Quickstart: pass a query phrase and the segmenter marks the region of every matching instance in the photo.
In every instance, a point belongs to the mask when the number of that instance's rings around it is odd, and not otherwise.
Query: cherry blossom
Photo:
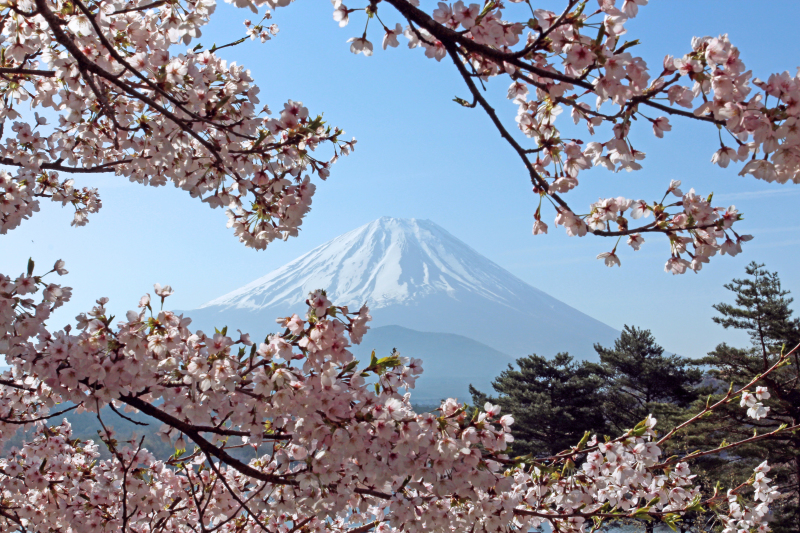
[[[11,368],[0,377],[0,442],[7,442],[22,426],[32,431],[0,461],[0,521],[5,529],[47,530],[75,528],[90,531],[190,531],[193,523],[213,527],[236,522],[238,531],[260,531],[264,526],[287,530],[302,522],[314,531],[452,531],[477,526],[488,531],[511,524],[526,528],[547,524],[564,531],[587,531],[592,518],[625,517],[636,520],[648,515],[673,524],[683,513],[702,503],[727,527],[766,529],[770,502],[779,496],[766,476],[770,467],[763,462],[748,482],[726,493],[702,494],[690,469],[691,458],[720,450],[703,450],[677,458],[662,459],[661,445],[681,428],[739,397],[753,419],[766,415],[769,392],[755,380],[740,391],[734,391],[659,438],[652,415],[617,438],[602,442],[588,434],[579,444],[550,458],[509,457],[514,419],[489,402],[480,410],[447,398],[434,413],[415,413],[409,401],[422,364],[397,352],[357,362],[348,348],[363,337],[370,319],[366,306],[355,312],[330,302],[322,290],[309,293],[307,313],[277,320],[284,332],[273,334],[257,345],[241,332],[237,341],[223,329],[212,334],[192,329],[189,317],[151,308],[149,296],[114,326],[107,312],[107,297],[78,319],[78,328],[49,332],[46,323],[50,312],[71,297],[69,289],[45,280],[65,267],[60,260],[51,271],[37,275],[33,264],[15,281],[0,275],[0,348]],[[123,443],[115,437],[111,419],[126,412],[139,411],[160,426],[160,436],[175,445],[175,455],[159,461],[135,437]],[[102,460],[98,444],[75,439],[68,421],[49,426],[47,420],[75,410],[93,412],[101,424],[100,440],[111,456]],[[239,445],[253,449],[254,459],[242,461],[227,451]],[[767,376],[793,354],[792,350],[762,375]],[[167,300],[173,291],[157,285],[157,293]],[[576,472],[550,477],[571,463]],[[775,433],[756,434],[748,443]],[[58,410],[67,400],[75,406]],[[450,507],[458,494],[459,507]],[[115,409],[106,417],[105,405]]]
[[[355,54],[363,53],[366,56],[371,56],[373,52],[373,44],[364,37],[358,38],[352,38],[347,41],[352,43],[350,47],[350,51]]]
[[[354,143],[341,140],[343,132],[324,123],[301,106],[298,115],[270,118],[269,108],[260,103],[259,90],[244,66],[218,58],[216,46],[205,51],[200,44],[186,51],[173,50],[174,45],[187,45],[198,36],[214,10],[214,2],[193,0],[183,5],[122,1],[82,3],[38,0],[3,9],[12,14],[3,18],[4,51],[6,59],[0,89],[5,95],[0,113],[12,134],[4,138],[0,153],[4,166],[17,169],[0,177],[0,234],[4,234],[38,211],[41,198],[75,208],[73,225],[82,226],[103,206],[98,189],[80,187],[70,175],[113,173],[144,185],[160,186],[170,182],[214,208],[225,207],[236,236],[248,246],[262,249],[275,239],[296,235],[311,202],[316,185],[311,181],[313,173],[325,180],[335,159],[351,151]],[[246,23],[248,37],[266,40],[278,33],[277,25],[263,25],[272,15],[267,10],[258,24]],[[18,120],[23,105],[36,109],[35,127]],[[51,126],[38,113],[47,107],[59,116]],[[333,146],[333,154],[322,159],[314,154],[323,143]],[[272,8],[287,3],[270,0]]]
[[[728,138],[711,157],[711,162],[725,169],[732,163],[743,163],[738,174],[778,183],[800,183],[800,131],[794,125],[800,113],[800,77],[786,73],[770,75],[766,82],[754,77],[741,60],[740,53],[726,35],[693,38],[685,55],[668,54],[655,70],[631,51],[638,39],[619,44],[629,19],[641,15],[647,0],[600,0],[596,9],[576,0],[565,0],[563,12],[535,8],[518,10],[499,1],[484,5],[439,1],[427,11],[414,0],[387,0],[379,3],[362,0],[364,13],[379,18],[384,30],[384,48],[395,47],[402,23],[409,48],[424,48],[425,56],[440,61],[449,56],[472,97],[455,99],[461,106],[482,108],[520,159],[536,194],[550,199],[557,213],[557,225],[564,225],[569,236],[592,235],[615,238],[653,232],[664,235],[673,257],[666,270],[675,274],[698,270],[714,256],[740,254],[742,239],[718,216],[725,208],[711,204],[712,195],[703,192],[707,205],[700,206],[692,189],[691,209],[701,208],[703,220],[686,211],[687,200],[667,202],[668,196],[684,197],[679,186],[670,185],[662,202],[637,202],[629,215],[635,220],[654,213],[656,220],[637,225],[622,214],[598,213],[596,204],[589,213],[570,205],[567,194],[581,184],[581,173],[597,165],[615,172],[645,170],[646,154],[635,146],[630,133],[638,123],[650,123],[656,136],[663,139],[672,129],[671,120],[696,120],[709,124],[711,134]],[[519,143],[478,86],[503,75],[510,78],[508,97],[516,107],[515,125],[530,141]],[[575,125],[585,125],[589,135],[600,139],[576,139],[562,131],[558,117],[567,107]],[[369,23],[362,36],[349,39],[353,53],[367,53]],[[388,26],[389,16],[398,18],[393,31]],[[603,26],[599,36],[588,28]],[[334,0],[335,10],[342,10],[341,2]],[[545,233],[539,223],[533,233]],[[571,223],[581,218],[587,226]],[[356,8],[346,10],[354,16]]]
[[[616,250],[609,252],[604,252],[598,255],[596,259],[603,259],[606,266],[608,267],[617,266],[621,265],[619,258],[616,254]]]
[[[276,319],[277,330],[262,341],[242,332],[192,330],[191,318],[168,310],[172,287],[155,283],[156,306],[148,293],[122,318],[110,317],[105,296],[61,330],[50,326],[51,313],[71,299],[72,290],[53,280],[68,273],[62,260],[42,274],[31,259],[22,274],[0,275],[0,350],[9,368],[0,375],[0,442],[8,452],[0,461],[0,529],[12,531],[256,532],[305,533],[378,533],[528,530],[540,526],[571,533],[593,530],[608,519],[656,519],[674,526],[682,514],[703,505],[730,531],[766,530],[770,503],[778,496],[763,462],[747,482],[726,492],[702,493],[690,468],[694,459],[799,428],[791,426],[716,448],[664,459],[662,445],[681,429],[735,399],[755,420],[767,415],[769,392],[757,383],[794,354],[796,347],[758,378],[659,436],[652,415],[609,441],[590,435],[552,457],[510,457],[514,419],[490,403],[477,408],[448,397],[431,413],[415,413],[410,402],[423,362],[395,351],[356,361],[350,349],[368,334],[371,315],[366,305],[355,311],[331,301],[323,289],[309,293],[307,310]],[[73,225],[85,225],[102,206],[99,190],[79,186],[81,173],[112,173],[155,188],[170,182],[214,208],[225,207],[233,233],[247,246],[263,249],[273,240],[297,235],[318,183],[356,144],[297,100],[287,100],[274,116],[245,67],[219,58],[217,49],[194,44],[216,7],[210,0],[155,2],[147,0],[26,0],[2,6],[4,66],[0,69],[0,119],[10,122],[0,149],[0,161],[13,172],[0,171],[0,233],[5,234],[39,211],[42,197],[74,208]],[[334,20],[344,26],[362,14],[381,23],[385,47],[396,47],[401,30],[409,45],[439,62],[449,57],[470,91],[472,101],[455,99],[465,107],[482,107],[522,161],[538,199],[533,234],[547,233],[541,204],[555,206],[555,224],[572,236],[624,237],[637,250],[645,233],[662,233],[670,246],[669,273],[697,272],[712,256],[738,253],[750,237],[734,230],[742,215],[672,181],[656,202],[607,195],[583,210],[573,210],[565,199],[592,165],[629,173],[643,169],[646,155],[631,143],[630,129],[649,121],[657,135],[671,131],[667,117],[644,115],[650,110],[709,123],[729,133],[736,151],[722,148],[715,164],[743,163],[740,173],[769,181],[798,182],[796,77],[776,73],[765,82],[751,78],[726,35],[694,39],[686,56],[668,56],[654,73],[618,39],[647,0],[602,0],[596,12],[570,0],[561,14],[537,8],[519,20],[507,20],[504,3],[472,4],[439,2],[428,15],[416,0],[386,0],[349,8],[334,0]],[[134,436],[123,443],[114,433],[112,421],[138,411],[159,428],[159,436],[177,449],[172,457],[158,461]],[[498,76],[510,76],[509,99],[517,110],[515,122],[530,144],[523,146],[510,134],[477,85]],[[259,22],[247,21],[243,38],[266,41],[279,34],[269,10],[288,6],[291,0],[231,0],[234,5],[263,15]],[[102,426],[98,443],[76,439],[68,420],[71,412],[93,414]],[[568,107],[573,122],[602,137],[589,143],[562,135],[559,118]],[[353,53],[372,54],[371,25],[349,40]],[[616,247],[598,256],[607,266],[620,265]],[[580,33],[597,22],[601,37]],[[390,7],[403,23],[388,27]],[[38,112],[46,109],[57,117],[50,125]],[[251,459],[238,459],[237,448],[251,450]],[[765,96],[780,103],[768,109]]]
[[[382,47],[385,51],[388,45],[389,46],[394,48],[399,46],[398,36],[403,34],[403,29],[400,24],[396,24],[396,27],[393,29],[386,28],[382,43]]]

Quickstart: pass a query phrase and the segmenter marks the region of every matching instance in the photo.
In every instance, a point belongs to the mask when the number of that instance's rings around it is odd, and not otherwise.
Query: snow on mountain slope
[[[325,288],[332,303],[356,308],[366,302],[372,311],[374,326],[395,325],[420,331],[450,333],[466,336],[515,357],[535,352],[546,356],[565,350],[580,358],[593,358],[592,343],[597,342],[608,344],[618,335],[615,330],[534,288],[492,262],[431,221],[383,217],[334,239],[276,270],[189,313],[196,326],[206,329],[226,325],[259,335],[276,330],[274,318],[305,310],[304,301],[311,290]]]

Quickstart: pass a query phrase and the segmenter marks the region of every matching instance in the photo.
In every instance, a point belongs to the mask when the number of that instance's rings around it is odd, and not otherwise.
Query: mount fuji
[[[413,396],[417,401],[434,400],[451,395],[467,399],[467,384],[472,383],[485,392],[490,392],[489,381],[517,357],[533,353],[550,356],[565,351],[582,360],[594,357],[593,343],[612,344],[619,332],[522,281],[429,220],[383,217],[331,240],[261,278],[188,312],[195,326],[209,330],[226,324],[253,333],[254,339],[276,330],[275,318],[305,311],[308,292],[323,287],[334,305],[348,305],[352,309],[367,303],[373,317],[372,328],[355,352],[360,358],[375,348],[380,353],[395,347],[404,355],[422,358],[425,371]]]

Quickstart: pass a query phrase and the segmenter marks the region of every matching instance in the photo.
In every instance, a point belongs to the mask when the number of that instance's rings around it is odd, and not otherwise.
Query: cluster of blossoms
[[[384,29],[383,48],[398,46],[398,35],[406,36],[410,48],[423,47],[426,56],[440,61],[449,55],[470,90],[473,102],[457,98],[457,102],[469,107],[480,105],[522,160],[536,193],[549,199],[557,212],[556,225],[565,225],[569,236],[591,234],[608,237],[627,236],[635,250],[643,243],[642,232],[658,232],[667,236],[672,252],[665,269],[675,274],[698,269],[717,252],[735,255],[748,238],[737,235],[730,227],[738,218],[733,208],[712,207],[692,192],[671,206],[656,202],[646,208],[657,216],[653,223],[633,228],[623,216],[628,200],[620,201],[618,210],[608,210],[609,198],[591,206],[591,212],[583,215],[570,207],[564,195],[579,185],[579,173],[598,165],[615,172],[640,170],[646,154],[634,148],[630,135],[634,121],[649,123],[659,139],[672,129],[669,118],[648,111],[711,123],[720,134],[720,148],[710,160],[724,169],[731,161],[743,163],[740,173],[768,181],[800,183],[800,128],[800,79],[787,73],[771,75],[766,83],[752,77],[726,35],[692,39],[692,51],[681,57],[666,56],[659,71],[651,71],[645,61],[629,52],[639,41],[620,43],[628,20],[636,16],[647,0],[598,0],[593,12],[592,2],[567,0],[563,13],[533,8],[528,1],[470,3],[460,0],[453,3],[441,2],[428,13],[420,8],[419,0],[370,1],[365,9],[369,21],[376,17]],[[507,75],[512,80],[507,97],[517,105],[516,125],[534,146],[523,146],[512,136],[474,82]],[[611,134],[605,142],[571,139],[555,119],[568,107],[576,128],[583,122],[590,136]],[[378,14],[380,6],[391,5],[407,24],[390,28]],[[371,55],[373,48],[366,27],[362,36],[350,39],[352,52]],[[344,27],[354,11],[339,0],[334,0],[334,18]],[[547,233],[547,225],[541,221],[541,201],[535,213],[534,235]],[[620,265],[615,249],[600,255],[608,265]],[[682,257],[689,242],[695,250]],[[618,228],[608,228],[608,222],[617,222]],[[751,83],[763,91],[753,93]]]
[[[287,101],[279,115],[271,118],[269,107],[259,104],[259,90],[245,67],[216,56],[215,49],[203,50],[200,44],[176,54],[171,48],[190,44],[215,9],[214,0],[190,0],[181,3],[120,0],[82,1],[27,0],[2,6],[2,64],[0,70],[0,121],[13,121],[9,135],[0,143],[0,163],[16,168],[16,172],[0,174],[0,234],[4,234],[39,209],[39,197],[75,206],[75,224],[81,225],[102,206],[96,190],[76,188],[73,180],[58,177],[66,173],[114,173],[144,185],[159,186],[171,182],[213,207],[227,207],[231,225],[242,242],[259,250],[275,239],[295,235],[310,206],[315,187],[311,175],[326,179],[332,163],[341,155],[349,153],[355,143],[341,140],[342,130],[325,125],[320,116],[311,116],[301,102]],[[37,113],[33,126],[20,120],[22,106],[55,112],[58,121],[51,125]],[[333,156],[322,161],[313,154],[322,143],[332,144]],[[277,25],[250,28],[265,39],[277,33]],[[272,8],[289,2],[268,0]]]
[[[740,405],[742,407],[748,407],[747,415],[757,420],[761,419],[767,415],[770,409],[769,407],[765,407],[761,401],[770,398],[770,393],[766,387],[759,386],[756,389],[755,395],[746,391],[742,395]]]
[[[414,413],[408,392],[422,371],[420,361],[393,354],[361,364],[348,349],[352,342],[360,342],[371,318],[366,306],[356,311],[333,305],[322,290],[309,294],[307,313],[277,319],[283,332],[254,343],[246,333],[228,337],[226,329],[210,334],[189,329],[191,319],[155,308],[173,293],[171,287],[155,285],[156,301],[149,294],[114,327],[102,297],[91,311],[78,317],[77,328],[51,332],[45,325],[50,312],[69,298],[70,290],[45,281],[47,275],[67,273],[60,261],[47,274],[36,275],[31,261],[27,273],[14,279],[0,275],[0,349],[11,369],[0,376],[0,443],[7,443],[20,427],[33,428],[34,434],[0,460],[0,523],[4,530],[19,528],[29,531],[86,531],[189,532],[197,524],[223,531],[367,532],[451,532],[456,530],[501,531],[511,526],[525,530],[545,523],[563,532],[587,531],[597,520],[651,517],[674,525],[683,513],[704,508],[712,510],[726,527],[765,530],[769,504],[776,495],[761,467],[751,480],[724,495],[702,497],[683,458],[659,463],[663,438],[658,441],[651,416],[619,438],[602,442],[588,435],[574,448],[550,458],[509,457],[513,418],[488,402],[481,411],[447,398],[435,413]],[[118,409],[141,412],[161,424],[162,439],[175,442],[176,454],[159,461],[136,440],[117,442],[108,417],[125,416]],[[66,402],[97,415],[103,427],[100,437],[112,456],[100,461],[97,444],[73,439],[69,423],[47,426],[53,406]],[[255,457],[247,461],[230,452],[246,446]],[[757,388],[758,399],[769,397],[765,389]],[[100,416],[107,405],[115,412]]]
[[[742,251],[741,243],[752,239],[752,235],[740,235],[731,227],[741,217],[734,205],[727,208],[710,206],[710,198],[700,198],[693,189],[685,194],[680,190],[681,181],[673,180],[661,202],[649,204],[643,200],[636,201],[622,197],[602,199],[591,205],[591,213],[584,218],[576,217],[567,211],[559,210],[555,225],[565,225],[568,234],[582,236],[593,230],[608,230],[611,223],[617,224],[620,240],[629,223],[626,213],[635,220],[653,215],[654,221],[639,228],[639,232],[628,234],[627,242],[636,252],[645,240],[640,232],[665,230],[669,237],[672,253],[665,266],[665,271],[675,274],[684,274],[688,268],[696,272],[716,254],[735,256]],[[606,266],[620,266],[615,246],[612,251],[599,254],[596,258],[604,260]],[[671,194],[681,199],[676,203],[664,205],[664,200]],[[683,211],[668,215],[667,208],[678,207]],[[693,227],[686,236],[679,234],[688,227]]]
[[[68,273],[61,261],[39,276],[32,261],[17,278],[0,274],[0,351],[10,369],[0,374],[0,445],[9,450],[0,461],[0,529],[12,531],[255,532],[305,533],[496,532],[545,525],[565,533],[599,528],[605,520],[654,519],[675,526],[683,513],[712,512],[727,531],[766,530],[770,502],[777,496],[762,464],[748,481],[724,494],[701,495],[687,466],[692,457],[728,450],[741,442],[661,462],[662,446],[678,428],[658,439],[652,416],[619,437],[602,441],[588,435],[574,447],[550,458],[510,457],[512,418],[490,403],[479,409],[447,398],[434,413],[414,413],[409,394],[422,370],[420,362],[394,353],[359,363],[348,349],[368,332],[369,310],[334,305],[322,290],[309,294],[307,313],[277,319],[282,331],[255,343],[248,334],[191,330],[191,319],[162,309],[173,289],[158,285],[115,325],[103,298],[73,326],[56,331],[46,325],[53,311],[70,299],[71,289],[45,279]],[[39,197],[75,206],[78,225],[101,206],[97,191],[79,188],[59,175],[111,172],[154,187],[171,182],[214,207],[226,207],[236,235],[248,246],[263,248],[273,239],[295,235],[315,191],[310,175],[327,178],[331,164],[355,145],[292,99],[276,117],[258,104],[258,90],[246,69],[198,46],[173,55],[169,48],[191,44],[215,8],[214,1],[84,0],[22,0],[1,6],[0,120],[13,122],[0,146],[0,163],[17,170],[0,174],[0,233],[6,233],[38,209]],[[671,185],[668,192],[681,199],[669,205],[618,198],[599,200],[585,216],[573,213],[561,196],[577,186],[579,173],[593,165],[636,171],[644,155],[633,149],[627,133],[640,104],[724,126],[737,140],[736,159],[753,156],[744,169],[773,165],[776,180],[794,179],[793,80],[777,77],[761,88],[783,102],[771,110],[746,100],[747,77],[726,39],[697,40],[693,54],[665,62],[664,73],[651,83],[644,62],[616,44],[626,22],[647,0],[600,1],[599,37],[588,39],[579,30],[592,26],[583,4],[570,0],[562,16],[539,10],[524,24],[504,21],[501,2],[440,4],[431,17],[419,10],[417,0],[385,0],[405,17],[409,26],[385,27],[383,47],[396,46],[401,33],[433,59],[453,58],[478,103],[495,117],[473,80],[509,73],[520,126],[538,146],[524,150],[497,120],[501,132],[522,157],[539,198],[551,198],[568,233],[625,237],[636,250],[649,230],[667,234],[671,241],[673,271],[696,269],[716,253],[738,253],[741,238],[730,228],[739,215]],[[173,457],[159,461],[135,438],[119,443],[108,418],[127,416],[120,411],[141,413],[160,425],[159,434],[177,447]],[[613,121],[613,139],[602,144],[563,139],[553,120],[565,105],[592,128]],[[95,413],[102,426],[99,437],[111,456],[103,460],[97,444],[75,438],[67,421],[51,426],[47,421],[70,411]],[[727,396],[680,427],[739,397],[755,420],[766,415],[766,389],[744,390]],[[58,120],[19,121],[21,105],[53,110]],[[243,38],[267,40],[278,32],[267,14]],[[689,105],[702,93],[705,103],[692,114],[653,101],[661,93],[676,105]],[[292,0],[233,0],[238,7],[285,7]],[[334,0],[334,19],[346,26],[353,10]],[[353,52],[372,53],[366,34],[350,40]],[[325,161],[312,156],[323,142],[332,144],[333,156]],[[629,229],[626,212],[635,220],[653,214],[653,224]],[[599,106],[608,99],[621,108],[615,116],[600,114]],[[657,136],[670,129],[668,120],[650,119]],[[734,157],[724,146],[714,159],[724,166]],[[696,83],[694,92],[675,84],[686,76]],[[539,204],[534,232],[546,233]],[[19,430],[27,430],[20,446],[9,446]],[[371,1],[366,14],[377,19],[378,1]],[[597,96],[596,111],[580,99]],[[252,458],[243,460],[235,448],[247,448]],[[617,265],[615,249],[603,258]],[[769,179],[762,169],[747,172]]]

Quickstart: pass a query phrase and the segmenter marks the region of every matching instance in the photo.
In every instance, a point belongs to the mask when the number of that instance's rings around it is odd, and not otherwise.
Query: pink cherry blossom
[[[534,223],[532,233],[533,231],[533,235],[547,234],[548,227],[545,223],[537,219]]]
[[[56,331],[49,323],[52,312],[73,297],[71,289],[44,279],[48,273],[68,274],[62,260],[45,274],[0,275],[0,348],[9,366],[0,385],[0,442],[8,452],[0,461],[3,496],[0,530],[190,532],[198,526],[212,530],[328,533],[425,531],[588,530],[611,508],[633,522],[646,513],[677,519],[695,501],[712,502],[721,529],[766,531],[770,503],[780,496],[760,464],[748,485],[705,496],[690,470],[691,455],[664,459],[653,416],[608,442],[595,437],[546,461],[549,470],[508,457],[514,419],[489,402],[481,411],[449,397],[433,413],[415,413],[410,399],[422,362],[393,352],[358,362],[349,348],[363,341],[372,316],[365,305],[356,312],[330,301],[322,289],[309,294],[308,308],[277,320],[281,330],[255,345],[247,333],[190,329],[191,318],[151,306],[150,294],[113,324],[106,297],[76,319],[76,325]],[[4,66],[0,112],[8,127],[0,148],[6,170],[0,172],[0,235],[13,230],[37,213],[43,199],[72,207],[74,226],[86,225],[103,206],[99,190],[81,185],[81,175],[102,172],[155,188],[170,183],[213,208],[225,208],[233,235],[255,250],[298,234],[320,180],[330,178],[332,165],[357,144],[298,101],[287,100],[275,116],[260,102],[259,88],[245,66],[193,45],[216,8],[211,0],[111,2],[23,0],[3,6]],[[657,137],[672,128],[666,117],[650,118],[654,108],[676,119],[706,121],[715,141],[723,128],[738,148],[723,148],[712,156],[720,167],[742,161],[740,175],[781,183],[800,182],[798,78],[786,72],[755,80],[727,36],[693,38],[681,56],[669,56],[654,71],[619,38],[647,0],[600,0],[598,9],[537,10],[522,16],[502,3],[439,2],[421,9],[418,0],[364,1],[352,8],[333,0],[334,21],[345,27],[352,17],[365,17],[364,33],[348,40],[352,53],[372,55],[374,34],[383,38],[383,48],[398,46],[401,29],[410,46],[457,71],[470,96],[456,102],[483,109],[520,159],[538,201],[533,234],[547,233],[540,207],[552,205],[568,236],[624,237],[637,250],[644,231],[660,234],[672,254],[664,269],[674,274],[700,270],[711,257],[736,254],[751,237],[737,232],[742,215],[672,181],[652,203],[612,193],[581,209],[569,205],[590,166],[634,173],[648,164],[635,132],[650,120]],[[138,440],[120,441],[103,407],[149,416],[163,440],[176,446],[174,458],[160,462]],[[293,3],[288,0],[232,0],[263,17],[245,24],[244,39],[267,41],[279,33],[270,11]],[[48,421],[66,401],[101,419],[100,444],[76,439],[69,422]],[[728,403],[738,394],[750,418],[769,417],[768,390],[729,392]],[[480,85],[504,76],[512,112],[494,111]],[[253,455],[244,461],[230,453],[232,436]],[[560,130],[565,110],[586,135]],[[607,266],[621,265],[615,249],[599,255]],[[155,294],[163,303],[173,289],[155,284]]]
[[[399,46],[399,43],[397,37],[403,34],[402,26],[398,23],[393,30],[386,28],[382,43],[382,47],[385,51],[388,46],[395,48]]]
[[[738,160],[738,156],[736,151],[731,148],[723,146],[721,149],[714,153],[711,159],[711,162],[718,165],[722,168],[727,168],[730,162]]]
[[[684,274],[690,265],[688,261],[682,258],[678,257],[672,257],[665,263],[665,271],[670,273],[674,275],[677,274]]]
[[[621,264],[619,258],[614,251],[610,252],[604,252],[598,255],[596,259],[603,259],[605,264],[607,267],[620,266]]]
[[[666,117],[660,117],[653,121],[653,129],[656,136],[662,139],[664,135],[663,132],[666,131],[671,131],[672,128],[669,121]]]
[[[350,47],[350,51],[355,54],[363,53],[366,56],[371,56],[373,52],[373,46],[371,42],[364,37],[355,38],[350,38],[347,42],[352,43]]]
[[[640,247],[644,242],[644,238],[639,234],[630,235],[626,243],[631,246],[634,250],[639,251]]]

